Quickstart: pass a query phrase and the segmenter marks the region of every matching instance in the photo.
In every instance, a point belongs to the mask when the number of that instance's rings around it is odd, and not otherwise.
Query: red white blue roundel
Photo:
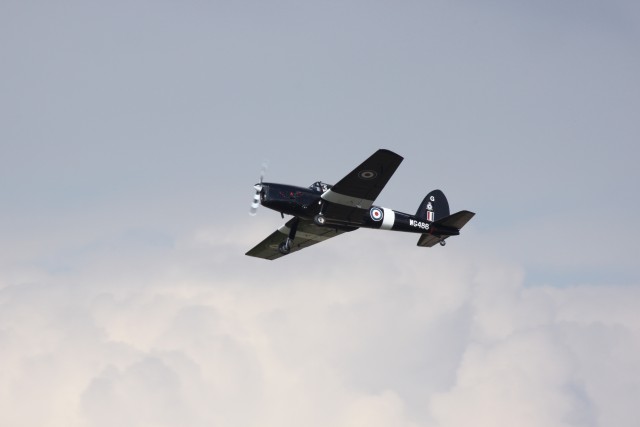
[[[377,222],[381,221],[383,219],[384,215],[382,209],[375,207],[374,207],[370,209],[370,215],[373,220]]]

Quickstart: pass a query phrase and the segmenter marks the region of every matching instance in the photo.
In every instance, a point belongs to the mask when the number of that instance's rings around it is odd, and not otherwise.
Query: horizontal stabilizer
[[[450,231],[451,232],[434,234],[426,233],[422,234],[418,241],[417,245],[423,247],[431,247],[441,242],[444,244],[444,240],[452,234],[458,234],[455,230],[460,230],[476,213],[464,210],[436,221],[433,228],[437,230],[438,226],[454,229]]]
[[[426,233],[425,233],[423,234],[422,234],[418,241],[417,246],[426,247],[431,247],[437,244],[442,240],[446,239],[446,237],[441,237],[434,235]]]
[[[458,229],[458,230],[462,228],[476,213],[464,210],[451,215],[436,221],[435,225],[441,225]]]

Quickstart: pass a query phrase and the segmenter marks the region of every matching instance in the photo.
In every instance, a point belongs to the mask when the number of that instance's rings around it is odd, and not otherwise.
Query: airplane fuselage
[[[437,226],[423,218],[387,208],[372,205],[368,207],[348,207],[351,212],[348,218],[336,218],[327,213],[334,209],[340,209],[338,205],[322,198],[323,191],[315,189],[276,183],[263,183],[260,193],[260,203],[264,206],[275,211],[307,220],[312,220],[317,216],[324,213],[324,226],[353,229],[358,227],[409,232],[422,234],[426,233],[450,236],[459,234],[459,230],[451,227]]]

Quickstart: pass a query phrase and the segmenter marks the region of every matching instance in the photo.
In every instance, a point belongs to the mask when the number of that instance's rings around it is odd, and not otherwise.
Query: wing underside
[[[291,249],[292,253],[313,245],[319,243],[346,232],[355,230],[355,227],[341,227],[337,228],[328,226],[321,227],[316,225],[311,221],[299,219],[297,231]],[[284,255],[278,251],[278,247],[288,236],[295,217],[289,221],[270,235],[257,245],[246,253],[246,255],[270,260],[274,260]]]

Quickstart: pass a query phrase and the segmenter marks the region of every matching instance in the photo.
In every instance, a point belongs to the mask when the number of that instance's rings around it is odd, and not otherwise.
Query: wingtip
[[[402,160],[405,158],[391,150],[385,148],[381,148],[379,149],[378,149],[377,153],[384,153],[389,154],[395,156],[401,160]]]

